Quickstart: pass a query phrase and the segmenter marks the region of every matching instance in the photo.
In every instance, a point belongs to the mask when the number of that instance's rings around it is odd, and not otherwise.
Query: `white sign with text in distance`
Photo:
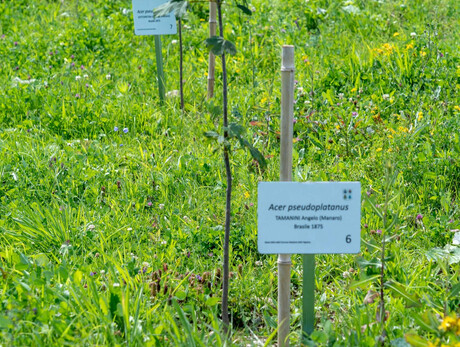
[[[333,253],[358,253],[360,249],[360,235],[361,187],[360,182],[260,182],[258,186],[258,249],[260,253],[271,254],[310,254]]]
[[[167,2],[167,0],[132,0],[135,35],[158,35],[177,34],[177,28],[174,13],[171,13],[167,16],[155,18],[153,11],[154,9]]]

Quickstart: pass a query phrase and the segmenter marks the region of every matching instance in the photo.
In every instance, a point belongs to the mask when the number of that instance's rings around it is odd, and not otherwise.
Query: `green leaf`
[[[391,231],[397,223],[398,223],[399,219],[397,215],[394,215],[392,220],[389,226],[388,225],[385,231]]]
[[[225,141],[225,140],[224,136],[219,135],[217,138],[217,140],[219,144],[224,144],[222,143],[228,144],[228,141]]]
[[[220,301],[220,298],[218,297],[209,297],[206,301],[206,305],[209,306],[213,306],[217,305]]]
[[[231,41],[225,40],[224,41],[224,51],[231,55],[235,55],[237,52],[236,46]]]
[[[35,255],[35,264],[42,267],[48,265],[49,263],[49,259],[47,255],[42,253],[38,253],[40,254]]]
[[[174,301],[173,299],[172,303],[175,310],[178,315],[183,327],[185,330],[187,338],[187,345],[192,346],[196,346],[196,344],[194,340],[193,341],[192,329],[191,325],[184,312],[175,299]]]
[[[351,285],[350,283],[350,288],[355,288],[359,287],[363,289],[369,285],[369,283],[373,282],[379,279],[380,277],[380,275],[376,275],[368,277],[367,277],[358,281],[352,281]]]
[[[307,135],[305,136],[316,146],[322,150],[324,150],[324,147],[322,143],[315,138],[311,136]]]
[[[161,17],[166,16],[173,12],[176,18],[182,18],[186,13],[188,5],[188,1],[176,0],[170,0],[170,1],[163,4],[154,10],[154,16],[157,17]]]
[[[117,314],[117,306],[120,302],[120,300],[119,296],[111,292],[110,294],[109,307],[112,318],[114,318]]]
[[[451,245],[447,245],[443,248],[448,252],[449,252],[448,261],[449,265],[456,264],[460,262],[460,248],[456,246]]]
[[[442,249],[438,248],[433,248],[425,252],[425,256],[426,256],[428,260],[431,260],[436,262],[440,260],[444,260],[448,256],[448,252]]]
[[[256,160],[262,169],[266,169],[267,163],[264,157],[261,152],[257,149],[245,139],[241,136],[245,134],[245,128],[237,123],[231,122],[226,129],[228,133],[228,138],[236,138],[239,142],[242,148],[246,147],[249,151],[254,160]],[[224,139],[225,138],[214,131],[208,131],[203,134],[207,137],[217,139],[219,144],[223,144],[227,147],[231,146],[230,145],[229,141]]]
[[[20,253],[20,262],[24,265],[29,265],[27,266],[31,265],[31,263],[27,256],[22,253]]]
[[[365,199],[366,201],[371,207],[378,216],[383,220],[383,216],[382,211],[378,208],[377,208],[376,204],[373,199],[373,198],[365,196]]]
[[[312,340],[321,344],[326,344],[328,337],[326,333],[322,331],[316,330],[312,332],[311,337]]]
[[[204,133],[204,137],[205,136],[209,138],[213,138],[217,139],[220,135],[217,132],[213,131],[208,131]]]
[[[273,329],[277,329],[277,323],[268,312],[264,311],[263,314],[265,321],[268,326]]]
[[[267,163],[264,157],[260,151],[254,147],[252,145],[248,144],[248,148],[252,157],[257,161],[262,169],[265,169],[267,165]]]
[[[252,15],[252,11],[247,7],[243,5],[239,4],[237,4],[237,6],[241,11],[242,9],[242,12],[250,16]]]
[[[390,347],[410,347],[410,343],[409,345],[404,338],[398,338],[396,339],[391,341],[390,345],[392,346]]]
[[[80,284],[82,279],[83,279],[83,275],[82,271],[78,270],[76,271],[75,271],[72,277],[74,282],[74,283],[79,285]]]
[[[457,297],[459,292],[460,292],[460,282],[459,282],[455,284],[451,289],[449,293],[449,297],[452,298],[453,298]]]
[[[27,284],[21,281],[18,281],[19,285],[26,291],[29,292],[31,291],[31,287]]]
[[[359,256],[360,257],[356,257],[355,261],[357,262],[358,266],[363,267],[372,267],[381,268],[382,266],[382,265],[381,261],[376,258],[374,258],[369,261],[367,260],[363,257]]]
[[[405,337],[406,340],[411,346],[416,347],[425,347],[429,345],[428,341],[427,341],[421,337],[415,334],[406,334]]]
[[[229,137],[237,137],[237,138],[245,134],[245,128],[242,126],[236,123],[232,122],[233,123],[230,123],[228,127],[228,131]]]
[[[403,285],[392,280],[390,280],[384,284],[385,287],[389,289],[394,293],[397,295],[402,297],[406,302],[406,306],[409,307],[420,307],[421,305],[419,298],[415,295],[410,295],[407,291],[404,285]]]
[[[429,332],[436,333],[439,323],[432,313],[428,311],[426,311],[422,314],[416,314],[412,317],[418,325],[424,330]]]
[[[211,52],[216,55],[221,55],[225,53],[232,55],[236,54],[237,50],[235,45],[231,42],[222,38],[223,37],[217,36],[213,36],[205,40],[205,42],[208,48],[210,48]]]
[[[187,295],[185,291],[181,290],[175,293],[175,297],[177,300],[181,300],[182,301],[186,299]]]

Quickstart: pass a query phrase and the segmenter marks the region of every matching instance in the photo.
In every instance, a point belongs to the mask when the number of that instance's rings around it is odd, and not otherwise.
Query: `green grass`
[[[220,131],[221,75],[218,67],[215,101],[206,101],[207,52],[204,43],[207,33],[207,3],[193,3],[184,23],[185,113],[181,113],[178,98],[171,97],[161,107],[156,82],[154,38],[134,36],[130,1],[0,1],[0,345],[153,345],[224,345],[220,321],[221,267],[226,183],[221,148],[202,134],[207,131]],[[397,175],[390,191],[389,211],[399,219],[387,243],[385,306],[390,315],[385,323],[388,345],[458,343],[460,338],[453,328],[438,328],[447,315],[459,315],[460,247],[452,245],[454,230],[460,229],[459,197],[460,177],[460,9],[456,0],[416,1],[252,1],[255,12],[249,18],[232,6],[225,6],[226,37],[237,45],[238,54],[228,58],[230,121],[243,125],[251,142],[267,157],[268,167],[262,172],[247,152],[234,143],[231,160],[235,179],[232,206],[230,303],[233,345],[271,345],[276,327],[277,297],[276,257],[257,253],[257,182],[279,180],[280,51],[283,44],[295,44],[296,63],[294,179],[298,181],[359,180],[363,186],[363,199],[371,192],[376,204],[384,204],[385,165],[388,161]],[[318,255],[316,271],[316,330],[309,343],[324,346],[374,346],[381,329],[375,318],[379,299],[365,303],[366,293],[378,290],[378,268],[370,262],[380,257],[382,222],[369,203],[363,203],[361,251],[359,255]],[[292,311],[291,322],[292,344],[300,344],[302,272],[300,256],[294,254],[291,279]],[[163,53],[168,91],[178,89],[178,37],[163,36]]]

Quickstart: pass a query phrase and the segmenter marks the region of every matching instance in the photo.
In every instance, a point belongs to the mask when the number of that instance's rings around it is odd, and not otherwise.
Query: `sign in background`
[[[258,189],[258,248],[260,253],[276,254],[278,253],[293,254],[348,253],[358,253],[360,249],[360,226],[361,188],[359,182],[260,182]]]
[[[173,12],[167,16],[155,18],[153,10],[169,0],[132,0],[133,8],[134,26],[136,35],[159,35],[176,34],[177,32],[176,20]]]

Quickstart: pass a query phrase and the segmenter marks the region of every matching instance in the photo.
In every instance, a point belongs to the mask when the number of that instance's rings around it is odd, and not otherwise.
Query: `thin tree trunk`
[[[232,176],[229,158],[229,148],[224,144],[224,159],[227,179],[226,202],[225,225],[223,271],[223,282],[222,305],[222,317],[224,333],[227,338],[229,331],[228,299],[229,285],[229,242],[230,228],[231,206]],[[228,133],[227,129],[228,125],[228,115],[227,106],[228,102],[227,97],[227,78],[225,54],[224,52],[221,57],[222,65],[223,89],[223,117],[224,139],[228,139]],[[219,27],[221,38],[224,34],[221,6],[221,0],[217,0],[217,6]]]
[[[180,95],[181,109],[183,113],[184,111],[184,103],[183,84],[183,51],[182,32],[182,22],[180,17],[178,20],[179,31],[179,35],[180,55]]]

